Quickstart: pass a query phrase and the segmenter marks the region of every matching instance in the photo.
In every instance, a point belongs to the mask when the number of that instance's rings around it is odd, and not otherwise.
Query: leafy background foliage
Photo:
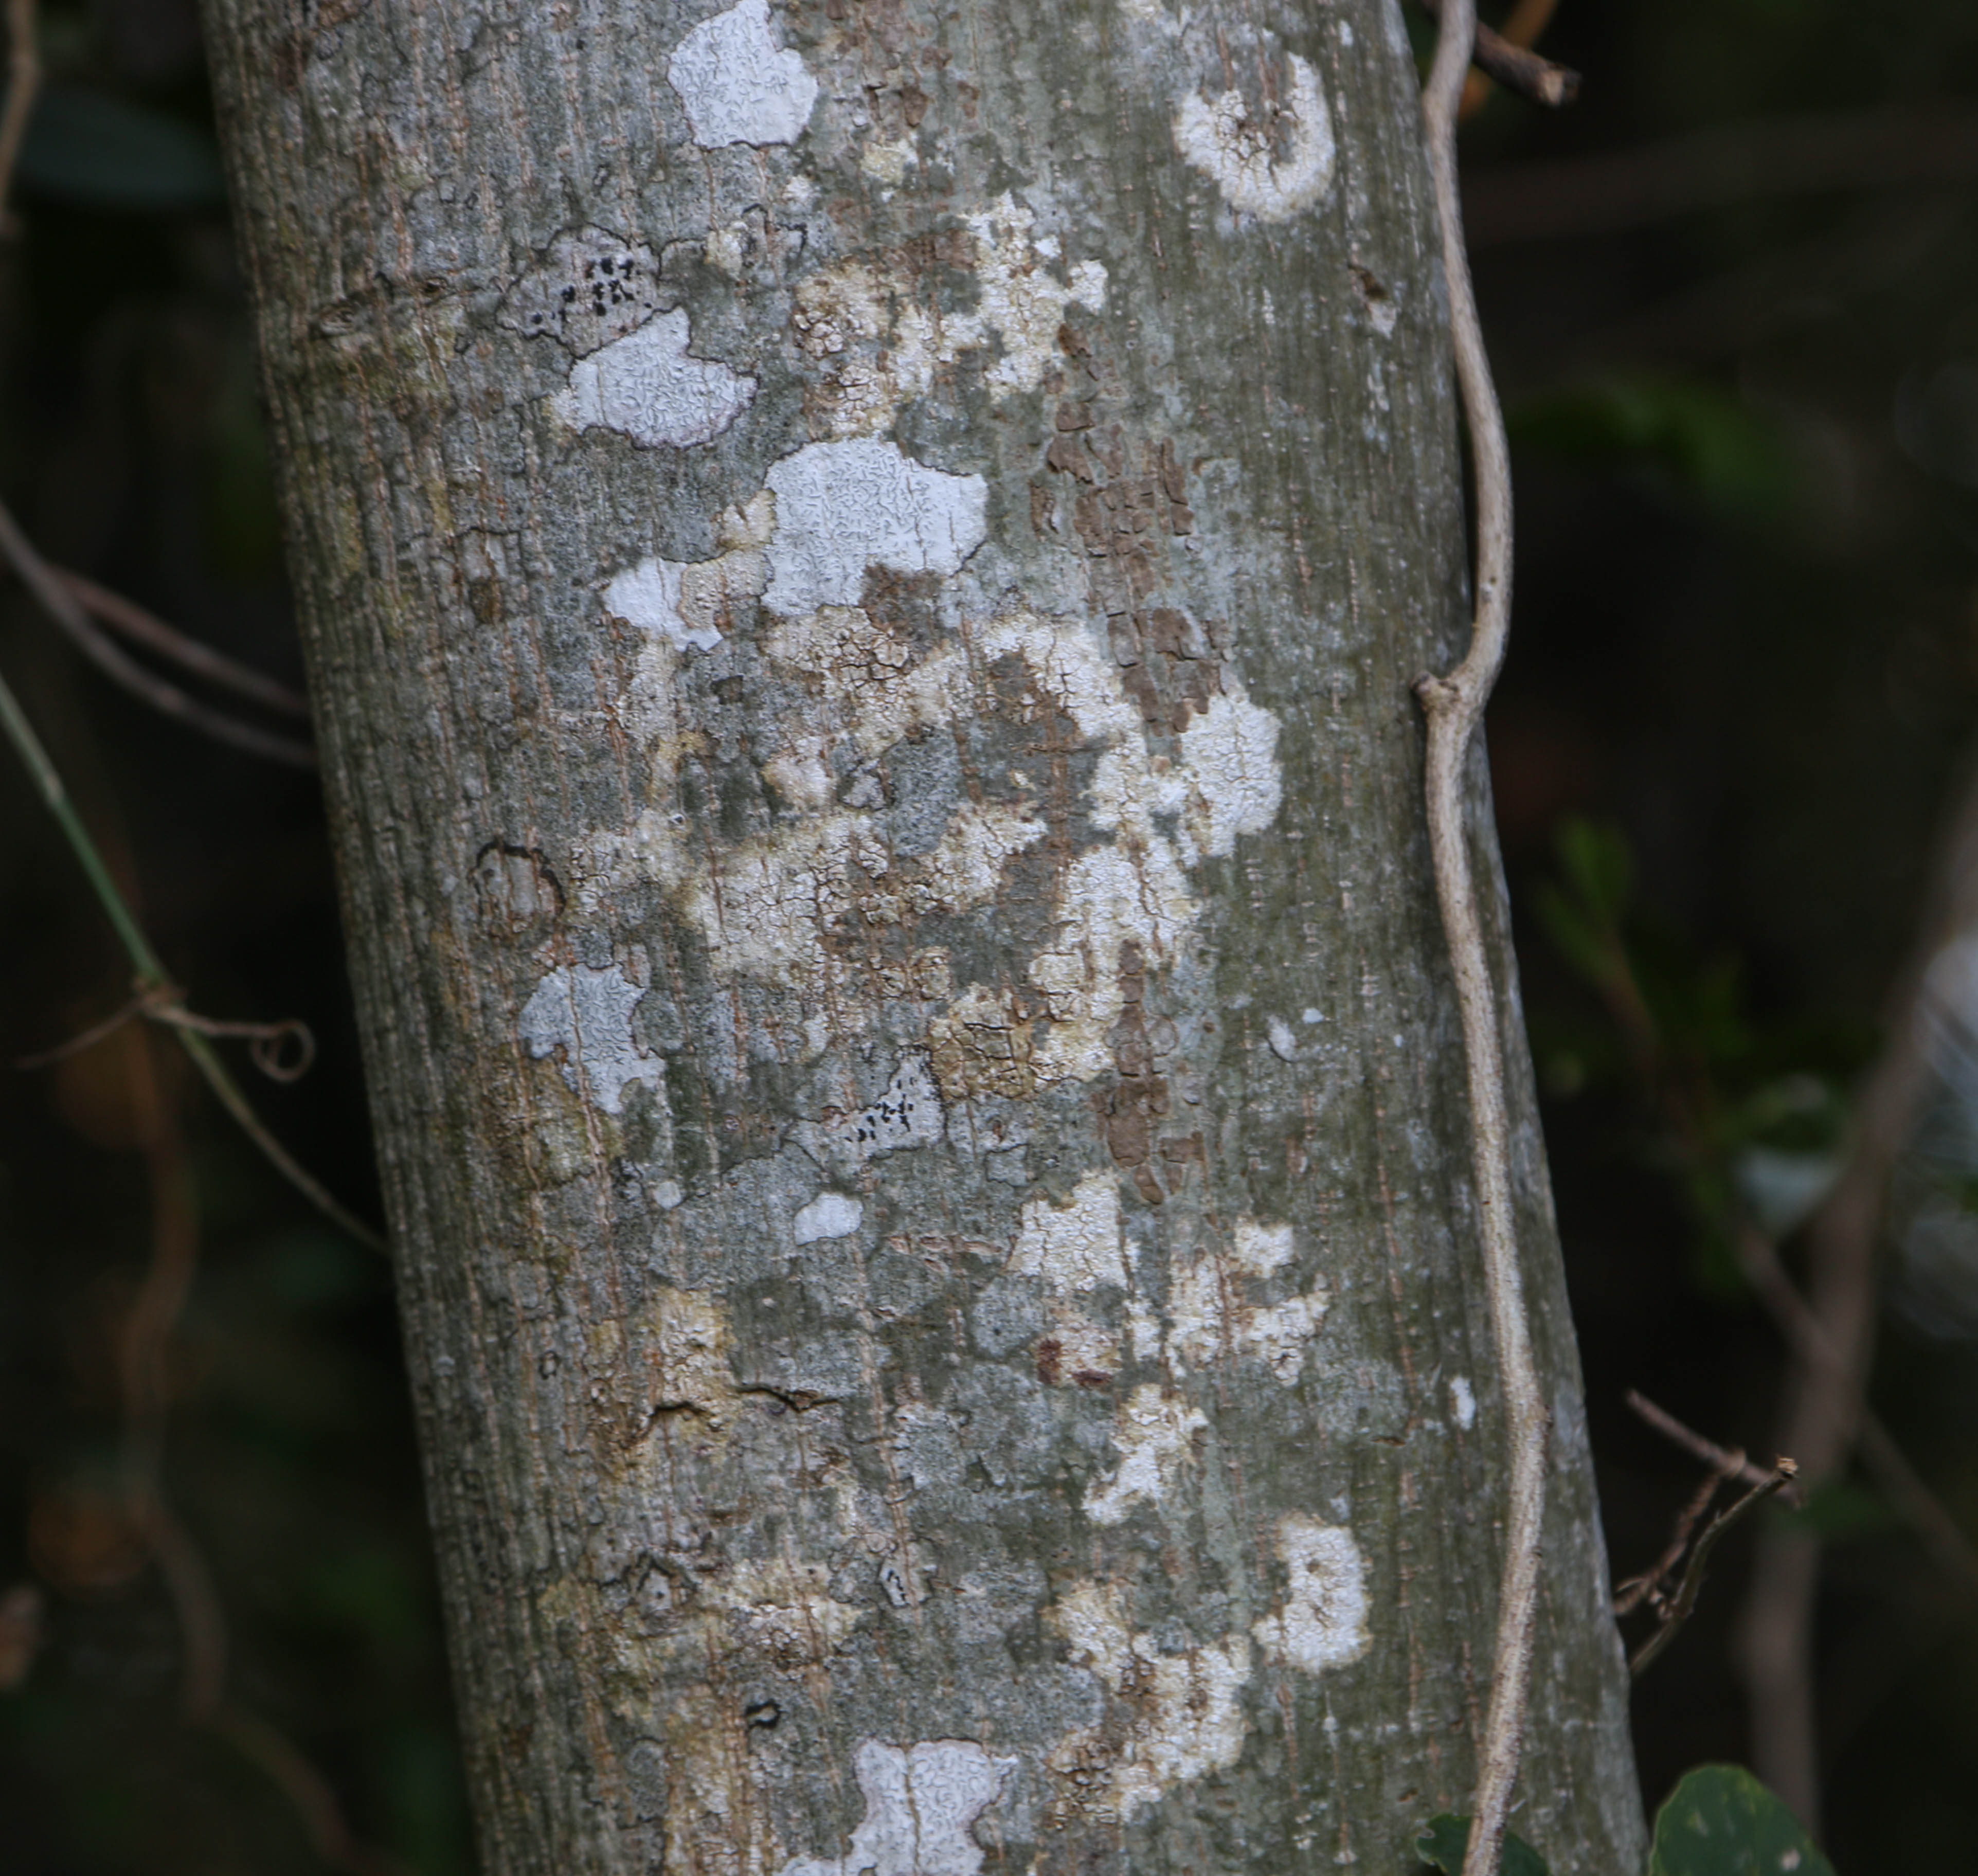
[[[1919,180],[1754,196],[1560,239],[1480,246],[1479,288],[1511,416],[1520,509],[1517,627],[1490,733],[1495,780],[1616,1573],[1654,1557],[1697,1474],[1621,1408],[1634,1385],[1717,1438],[1770,1457],[1782,1357],[1728,1251],[1740,1207],[1789,1233],[1839,1148],[1978,721],[1978,178],[1951,163]],[[244,300],[220,201],[191,0],[50,0],[43,21],[51,88],[22,159],[20,237],[0,247],[0,489],[46,552],[280,677],[298,677]],[[410,1422],[383,1269],[304,1213],[160,1051],[157,1066],[197,1184],[203,1258],[174,1359],[165,1480],[225,1607],[235,1690],[306,1753],[363,1836],[425,1876],[465,1871],[470,1858]],[[117,1341],[149,1249],[150,1206],[130,1035],[50,1070],[0,1075],[0,1586],[31,1586],[46,1610],[38,1649],[0,1705],[0,1801],[8,1868],[51,1876],[212,1876],[321,1868],[291,1804],[222,1739],[177,1723],[179,1641],[170,1605],[116,1512]],[[311,784],[187,736],[81,667],[12,585],[0,585],[0,664],[21,690],[196,1007],[217,1014],[305,1017],[323,1045],[307,1080],[256,1093],[272,1124],[355,1205],[376,1202],[319,800]],[[1662,139],[1791,114],[1978,112],[1978,20],[1963,0],[1566,0],[1545,44],[1586,74],[1582,102],[1556,117],[1497,96],[1464,134],[1478,189],[1514,164],[1632,151],[1652,173]],[[1975,1623],[1862,1480],[1849,1477],[1801,1510],[1830,1540],[1818,1641],[1829,1853],[1841,1871],[1963,1868],[1978,1825]],[[1967,1530],[1978,1530],[1978,1056],[1947,1051],[1927,1124],[1900,1176],[1874,1403]],[[17,774],[0,781],[0,1055],[43,1048],[115,1006],[124,979],[107,933]],[[1700,1760],[1743,1759],[1748,1743],[1730,1646],[1750,1532],[1728,1540],[1698,1616],[1637,1692],[1637,1745],[1652,1802]],[[1678,1801],[1771,1815],[1723,1769]],[[1667,1845],[1666,1876],[1709,1876]]]

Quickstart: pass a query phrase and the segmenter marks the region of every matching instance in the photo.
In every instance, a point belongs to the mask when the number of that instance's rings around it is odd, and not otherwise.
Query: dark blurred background
[[[1978,983],[1933,905],[1968,887],[1953,859],[1978,730],[1978,15],[1965,0],[1563,0],[1540,43],[1586,78],[1567,111],[1486,95],[1464,131],[1476,273],[1514,438],[1519,537],[1514,648],[1490,723],[1493,772],[1616,1573],[1649,1566],[1705,1470],[1626,1409],[1636,1388],[1712,1439],[1771,1459],[1789,1373],[1780,1330],[1748,1281],[1754,1232],[1798,1275],[1815,1208],[1863,1139],[1858,1091],[1894,1057],[1915,1069],[1873,1256],[1874,1411],[1954,1527],[1978,1530]],[[36,1876],[393,1868],[454,1876],[471,1861],[407,1403],[382,1261],[316,1216],[229,1123],[160,1032],[134,1024],[51,1067],[0,1074],[0,1858]],[[0,493],[41,551],[278,679],[299,683],[246,312],[220,187],[192,0],[51,1],[38,9],[46,87],[22,156],[0,270]],[[106,683],[8,579],[0,582],[0,657],[193,1007],[214,1016],[303,1017],[321,1044],[316,1067],[293,1086],[241,1073],[271,1127],[364,1216],[377,1208],[319,799],[309,776],[214,745]],[[1823,1546],[1812,1623],[1820,1804],[1841,1872],[1978,1869],[1978,1592],[1943,1531],[1927,1541],[1880,1471],[1848,1463],[1775,1517]],[[45,1050],[117,1008],[131,972],[12,756],[0,759],[0,1057]],[[1738,1663],[1761,1517],[1728,1539],[1694,1620],[1638,1686],[1636,1735],[1650,1802],[1689,1765],[1753,1756],[1755,1716]],[[147,1396],[134,1335],[164,1308],[174,1332]],[[209,1678],[224,1653],[224,1695],[187,1686],[187,1623]],[[159,1273],[197,1252],[181,1305]]]

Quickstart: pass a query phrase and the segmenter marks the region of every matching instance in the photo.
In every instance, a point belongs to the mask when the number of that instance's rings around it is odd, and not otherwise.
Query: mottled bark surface
[[[1491,1638],[1501,1466],[1455,1022],[1426,861],[1413,680],[1464,631],[1460,478],[1414,74],[1393,0],[1171,9],[1162,0],[567,1],[497,9],[391,0],[209,1],[208,26],[266,350],[482,1844],[491,1871],[733,1876],[1398,1869],[1422,1820],[1466,1801]],[[1557,1421],[1542,1642],[1519,1829],[1565,1873],[1633,1871],[1642,1841],[1564,1299],[1528,1094],[1522,1094],[1530,1279]]]

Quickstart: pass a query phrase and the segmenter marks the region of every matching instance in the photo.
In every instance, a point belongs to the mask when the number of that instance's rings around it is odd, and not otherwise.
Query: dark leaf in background
[[[203,133],[159,111],[80,86],[48,85],[40,95],[18,157],[18,178],[26,192],[62,202],[112,211],[160,212],[210,209],[224,203],[224,185],[217,148]]]

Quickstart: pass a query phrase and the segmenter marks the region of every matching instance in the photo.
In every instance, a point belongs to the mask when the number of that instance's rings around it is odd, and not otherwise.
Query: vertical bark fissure
[[[1460,634],[1464,558],[1454,424],[1414,74],[1392,5],[1172,10],[1159,0],[1034,5],[577,0],[511,12],[324,0],[296,15],[208,0],[217,76],[261,319],[477,1808],[490,1869],[818,1876],[849,1856],[884,1876],[1328,1867],[1338,1853],[1392,1862],[1473,1775],[1468,1663],[1489,1649],[1502,1469],[1469,1210],[1460,1048],[1437,929],[1408,683]],[[1629,1867],[1641,1841],[1578,1420],[1559,1441],[1523,1834],[1564,1874]],[[1523,1081],[1517,1192],[1548,1386],[1570,1401],[1579,1385]]]

